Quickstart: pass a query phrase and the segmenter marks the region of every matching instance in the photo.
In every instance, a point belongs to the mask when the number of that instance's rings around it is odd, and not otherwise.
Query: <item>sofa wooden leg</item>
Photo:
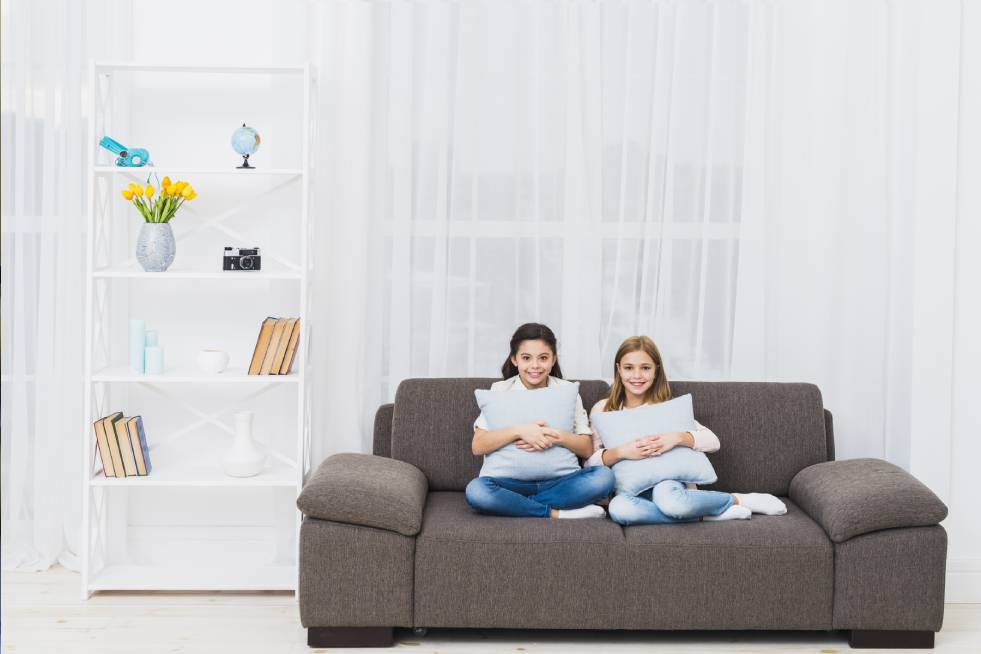
[[[308,647],[385,647],[390,646],[394,643],[393,628],[389,627],[309,627],[308,632]]]
[[[876,630],[850,630],[849,643],[851,648],[869,648],[880,649],[887,648],[916,649],[933,649],[935,633],[931,631],[898,631]]]

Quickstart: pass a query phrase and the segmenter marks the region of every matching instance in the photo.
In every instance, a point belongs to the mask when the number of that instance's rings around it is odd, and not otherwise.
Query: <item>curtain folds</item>
[[[2,174],[0,178],[0,202],[2,206],[2,396],[2,463],[3,567],[44,570],[57,560],[74,569],[79,543],[81,512],[81,426],[83,418],[83,338],[86,201],[88,173],[87,124],[88,62],[91,57],[119,56],[124,42],[113,29],[126,20],[124,11],[115,0],[87,3],[47,0],[40,2],[11,2],[3,5],[2,96]]]
[[[614,350],[629,335],[646,333],[658,340],[673,377],[719,379],[729,376],[743,194],[751,8],[743,3],[598,2],[516,2],[453,3],[339,2],[319,6],[323,36],[318,57],[324,96],[321,167],[332,180],[318,202],[337,223],[331,235],[350,228],[352,215],[361,217],[364,230],[343,237],[350,245],[334,245],[323,282],[353,297],[352,283],[362,289],[346,316],[331,315],[325,331],[363,334],[356,351],[344,340],[329,339],[324,357],[329,393],[342,406],[361,406],[355,420],[322,407],[329,432],[340,435],[326,449],[362,448],[375,406],[392,398],[399,380],[414,376],[497,376],[513,331],[521,322],[543,321],[557,332],[563,369],[569,377],[610,377]]]

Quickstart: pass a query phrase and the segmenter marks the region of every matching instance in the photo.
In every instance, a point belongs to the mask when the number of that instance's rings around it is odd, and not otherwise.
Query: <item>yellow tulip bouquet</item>
[[[131,183],[128,188],[121,192],[124,199],[128,201],[132,201],[147,223],[168,223],[184,203],[192,200],[198,196],[193,188],[187,181],[179,181],[172,184],[169,177],[164,177],[160,185],[160,193],[156,194],[156,189],[149,183],[145,187],[135,183]]]

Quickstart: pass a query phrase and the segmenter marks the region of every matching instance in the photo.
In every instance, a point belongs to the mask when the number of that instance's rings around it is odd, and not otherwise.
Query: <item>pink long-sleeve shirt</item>
[[[694,443],[692,449],[699,452],[709,453],[718,451],[721,446],[719,439],[711,430],[696,421],[696,430],[688,432],[693,436]],[[601,438],[594,428],[592,437],[594,453],[584,462],[584,467],[600,466],[604,465],[602,458],[605,448]],[[596,403],[590,411],[590,416],[604,409],[606,402],[605,398]],[[685,484],[690,488],[696,488],[695,484]]]

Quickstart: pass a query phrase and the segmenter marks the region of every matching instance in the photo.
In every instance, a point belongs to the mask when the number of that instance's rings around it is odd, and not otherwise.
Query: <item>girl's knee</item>
[[[659,510],[667,516],[678,519],[690,517],[692,507],[686,496],[684,485],[677,481],[670,480],[661,482],[654,487],[652,494],[652,500]]]
[[[611,500],[608,506],[608,512],[612,521],[625,526],[631,524],[633,517],[634,508],[630,499],[622,495],[618,495]]]
[[[608,494],[612,491],[615,485],[615,477],[613,472],[610,468],[603,466],[597,466],[589,469],[593,471],[590,478],[596,486],[598,492],[604,492]]]
[[[465,490],[465,497],[467,502],[471,507],[476,509],[484,507],[489,503],[491,496],[493,485],[487,477],[477,477],[469,482]]]

